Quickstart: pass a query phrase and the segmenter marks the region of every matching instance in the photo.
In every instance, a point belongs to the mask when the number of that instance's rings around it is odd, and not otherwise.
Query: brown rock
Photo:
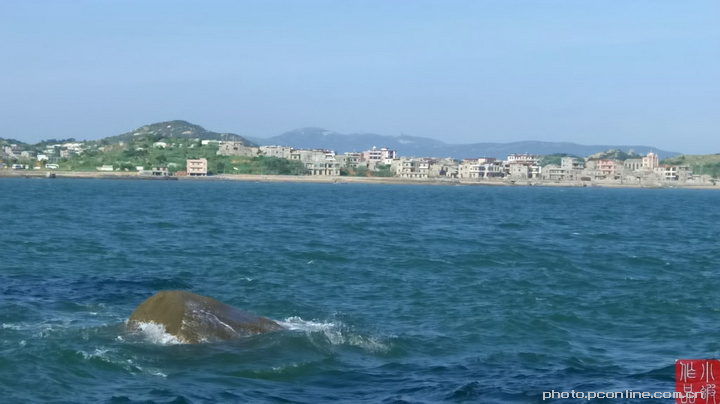
[[[269,319],[257,316],[223,303],[215,299],[185,291],[160,291],[140,304],[130,316],[127,323],[129,329],[136,329],[139,323],[156,323],[165,327],[166,332],[174,336],[183,342],[190,343],[233,339],[238,337],[285,329],[281,325]]]

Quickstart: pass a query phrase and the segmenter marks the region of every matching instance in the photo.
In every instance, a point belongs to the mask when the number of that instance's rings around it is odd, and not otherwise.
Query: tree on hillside
[[[167,162],[167,157],[165,154],[159,153],[154,156],[153,161],[157,163],[157,165],[162,166],[166,164]]]
[[[563,157],[572,157],[584,162],[584,158],[572,154],[564,153],[556,153],[554,154],[541,156],[539,160],[539,165],[542,167],[552,164],[557,165],[561,165],[561,161]]]

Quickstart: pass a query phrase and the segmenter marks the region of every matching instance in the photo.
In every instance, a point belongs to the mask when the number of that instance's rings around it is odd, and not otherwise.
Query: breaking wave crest
[[[339,321],[324,322],[320,321],[305,320],[297,316],[293,316],[277,322],[291,332],[303,335],[314,345],[356,347],[370,352],[379,353],[386,352],[391,348],[378,337],[365,335],[353,331],[350,327]],[[130,335],[141,342],[156,345],[168,345],[185,344],[182,340],[168,333],[163,325],[150,322],[139,322],[137,327]],[[118,340],[123,340],[123,336],[117,336]]]
[[[165,326],[150,322],[139,322],[137,325],[137,330],[133,333],[139,336],[144,341],[156,345],[171,345],[184,343],[174,336],[166,332]]]

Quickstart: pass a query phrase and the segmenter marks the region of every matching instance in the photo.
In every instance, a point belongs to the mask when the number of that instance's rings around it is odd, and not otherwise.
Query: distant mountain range
[[[511,153],[527,153],[541,155],[547,155],[561,153],[585,157],[612,149],[616,149],[626,153],[632,151],[643,155],[651,151],[659,155],[661,159],[679,156],[679,152],[668,151],[645,145],[583,145],[567,142],[553,142],[527,141],[507,143],[495,143],[449,144],[433,139],[403,135],[398,137],[364,133],[356,134],[344,134],[320,128],[305,128],[293,130],[271,138],[245,137],[232,133],[221,133],[209,131],[202,127],[182,120],[175,120],[146,125],[126,133],[102,139],[98,141],[106,144],[122,142],[130,143],[135,139],[151,137],[157,141],[170,138],[213,140],[228,140],[241,141],[250,146],[267,145],[282,145],[297,148],[315,148],[332,150],[338,153],[369,150],[375,147],[396,150],[399,156],[430,157],[463,159],[464,158],[493,157],[504,160]],[[4,143],[9,143],[7,138]]]
[[[581,156],[587,156],[611,149],[642,154],[652,151],[662,158],[678,156],[682,153],[663,150],[651,146],[641,145],[583,145],[567,142],[553,142],[527,141],[502,143],[447,144],[438,140],[404,135],[396,137],[373,134],[343,134],[319,128],[304,128],[290,131],[280,135],[268,138],[248,138],[260,145],[284,145],[299,148],[321,148],[333,150],[340,154],[345,152],[369,150],[373,147],[379,148],[384,147],[394,150],[401,156],[432,157],[449,157],[457,159],[484,157],[493,157],[504,160],[510,153],[526,153],[544,155],[563,153]]]

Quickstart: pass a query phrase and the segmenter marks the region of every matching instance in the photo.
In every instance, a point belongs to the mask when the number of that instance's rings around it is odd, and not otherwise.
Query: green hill
[[[213,132],[185,121],[167,121],[144,126],[123,134],[102,139],[98,141],[84,142],[83,151],[57,160],[60,170],[75,171],[94,171],[101,166],[112,166],[114,170],[127,171],[136,171],[139,167],[146,169],[153,167],[167,167],[170,172],[185,171],[187,159],[207,158],[210,173],[287,174],[303,174],[305,169],[301,162],[262,156],[250,157],[217,155],[219,145],[202,141],[206,140],[241,141],[247,146],[258,146],[237,134]]]
[[[145,140],[158,141],[174,139],[190,139],[234,141],[241,141],[248,146],[258,146],[256,144],[239,135],[231,133],[221,133],[209,131],[202,127],[182,120],[174,120],[146,125],[126,133],[101,139],[98,143],[106,145],[122,142],[133,143],[139,140]]]
[[[664,159],[659,163],[665,165],[683,165],[690,166],[693,173],[702,175],[705,174],[710,175],[716,178],[720,178],[720,152],[719,154],[701,155],[681,155],[676,157]]]
[[[0,146],[8,146],[12,144],[17,144],[15,145],[23,146],[27,144],[23,142],[15,139],[8,139],[0,138]]]

